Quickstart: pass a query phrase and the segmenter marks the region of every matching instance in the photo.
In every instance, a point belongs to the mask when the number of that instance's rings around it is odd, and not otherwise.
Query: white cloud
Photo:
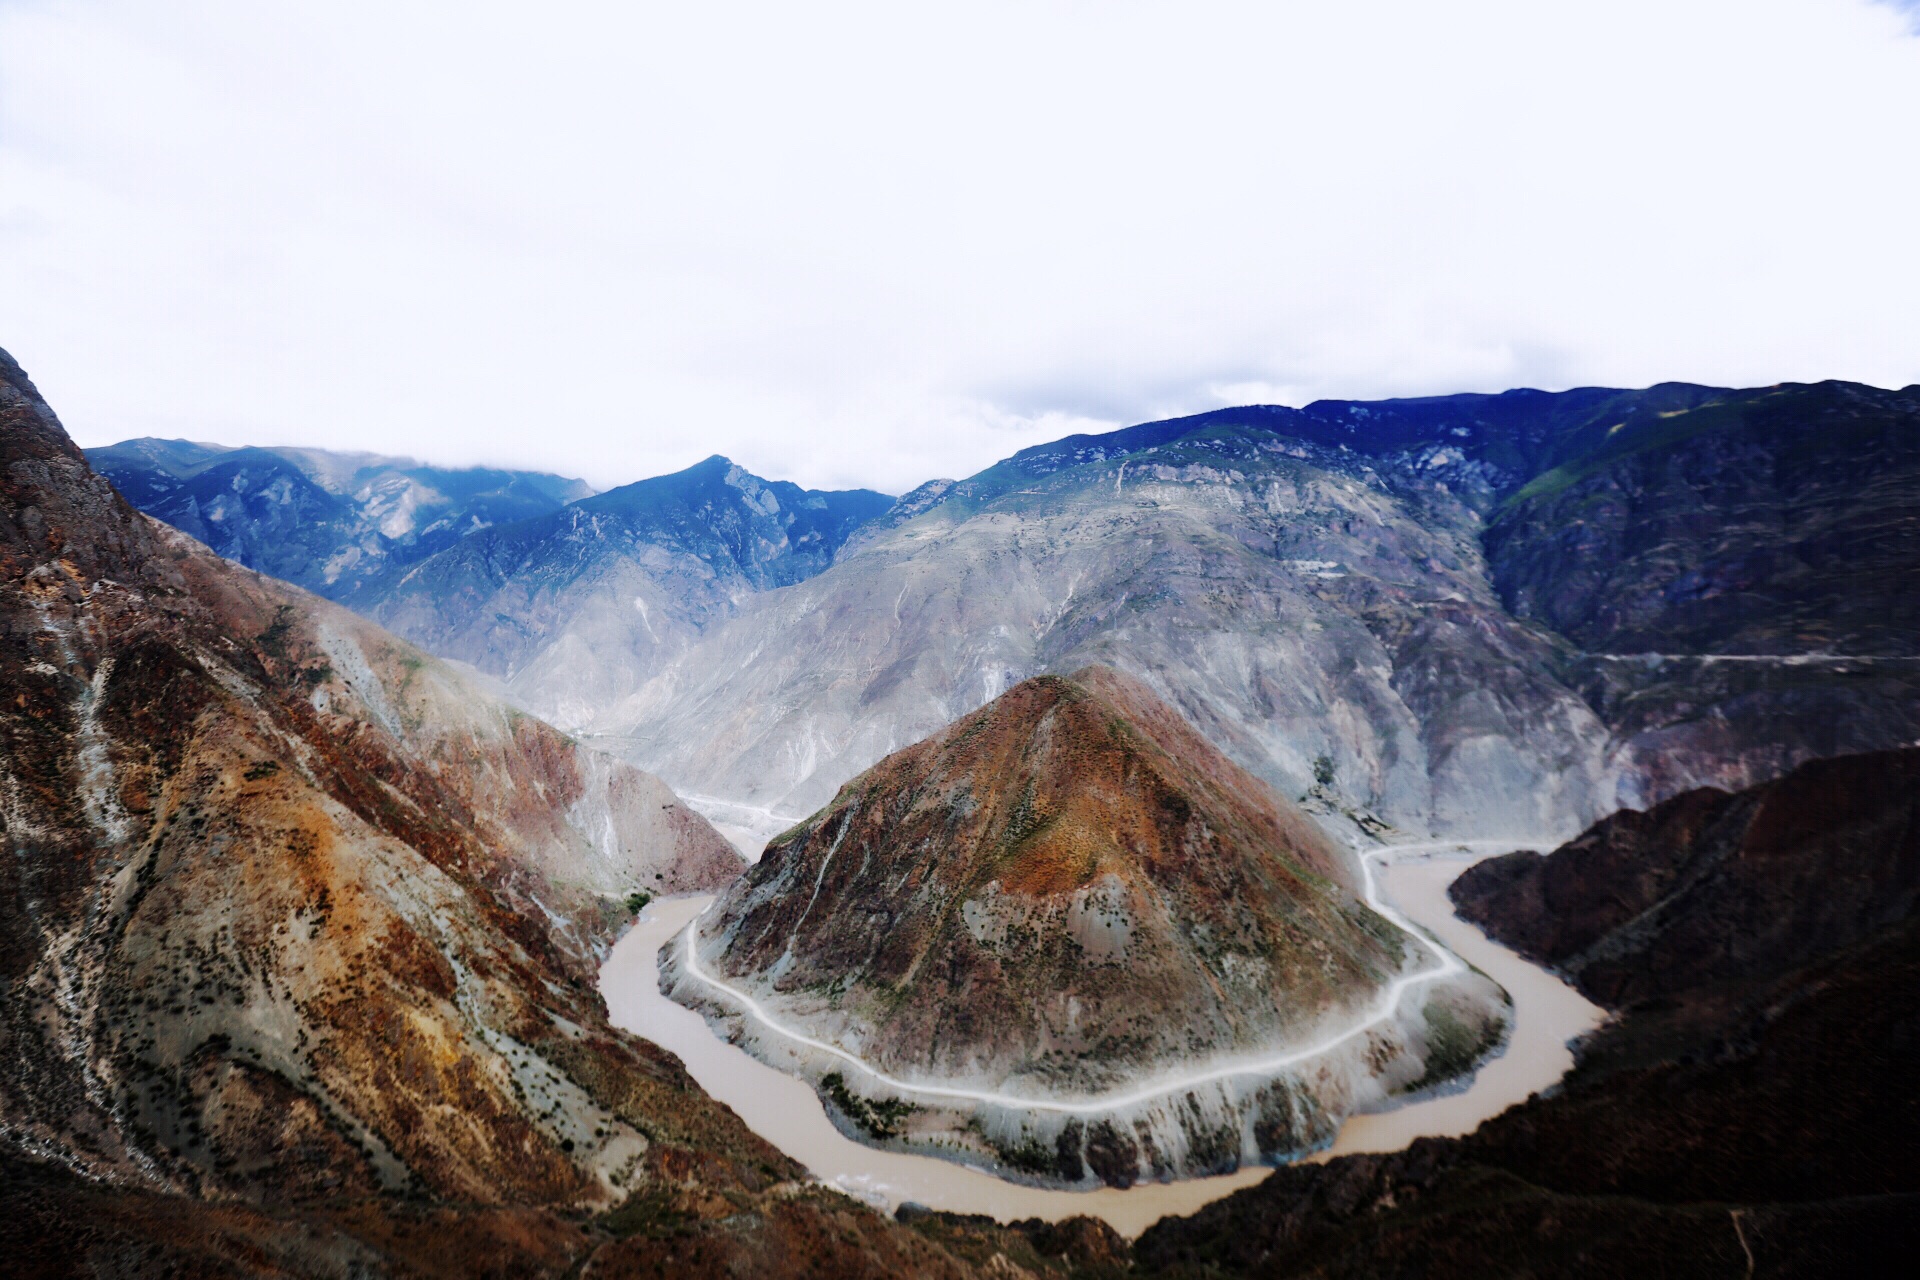
[[[1897,385],[1920,380],[1919,166],[1920,48],[1891,7],[1827,0],[1298,6],[1195,4],[450,5],[0,2],[0,335],[86,443],[152,433],[252,442],[298,442],[554,467],[609,485],[723,452],[768,475],[900,490],[1068,431],[1233,402],[1684,379],[1740,384],[1837,376]]]

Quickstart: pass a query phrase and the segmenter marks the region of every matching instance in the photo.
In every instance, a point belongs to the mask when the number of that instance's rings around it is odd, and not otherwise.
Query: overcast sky
[[[1920,7],[1863,0],[1329,3],[728,4],[103,2],[0,0],[0,334],[84,445],[149,433],[237,443],[295,443],[561,470],[606,487],[721,453],[774,478],[898,491],[1059,435],[1229,404],[1678,379],[1744,385],[1841,376],[1896,387],[1920,379]]]

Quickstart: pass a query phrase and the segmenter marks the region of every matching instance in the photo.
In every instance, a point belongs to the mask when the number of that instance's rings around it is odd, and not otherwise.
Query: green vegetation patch
[[[600,1219],[600,1225],[618,1237],[644,1235],[653,1238],[664,1238],[688,1233],[694,1224],[690,1216],[676,1209],[668,1193],[663,1188],[649,1188],[631,1196],[623,1203]]]
[[[296,619],[296,611],[293,606],[284,604],[277,607],[273,621],[256,638],[256,643],[262,650],[275,657],[283,658],[287,656],[286,643]]]
[[[1047,1175],[1057,1172],[1058,1153],[1031,1135],[1023,1134],[1022,1141],[1016,1145],[989,1141],[999,1159],[1009,1168],[1032,1175]]]
[[[1743,426],[1746,420],[1745,402],[1710,401],[1700,407],[1618,422],[1602,435],[1594,448],[1533,478],[1501,505],[1502,514],[1532,499],[1552,496],[1595,474],[1611,464],[1632,455],[1670,447],[1702,433],[1716,429]]]
[[[1429,1003],[1423,1012],[1428,1027],[1426,1069],[1422,1077],[1409,1086],[1408,1092],[1417,1092],[1471,1071],[1482,1057],[1494,1047],[1502,1031],[1502,1024],[1492,1019],[1476,1027],[1470,1026],[1444,1006]]]
[[[860,1128],[874,1138],[883,1140],[899,1136],[907,1117],[920,1110],[918,1106],[895,1099],[873,1100],[856,1095],[848,1089],[843,1076],[835,1071],[822,1080],[821,1087],[836,1107]]]

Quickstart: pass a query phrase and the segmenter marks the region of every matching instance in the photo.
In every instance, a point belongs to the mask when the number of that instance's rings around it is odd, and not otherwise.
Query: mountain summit
[[[680,472],[621,486],[546,515],[475,533],[353,604],[400,633],[440,654],[466,661],[508,682],[518,697],[570,728],[584,727],[608,706],[630,695],[665,662],[754,593],[804,580],[826,568],[855,528],[889,508],[892,499],[869,491],[812,491],[784,481],[766,481],[718,454]]]

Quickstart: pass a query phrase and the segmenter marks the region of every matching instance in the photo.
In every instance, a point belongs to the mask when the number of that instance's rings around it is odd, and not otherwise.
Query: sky
[[[1684,380],[1739,386],[1838,377],[1897,387],[1920,380],[1920,3],[1859,0],[1659,0],[1278,4],[1086,2],[586,4],[0,0],[0,335],[83,445],[153,434],[237,444],[298,444],[560,471],[605,488],[724,453],[766,477],[897,492],[1062,435],[1233,404]]]

